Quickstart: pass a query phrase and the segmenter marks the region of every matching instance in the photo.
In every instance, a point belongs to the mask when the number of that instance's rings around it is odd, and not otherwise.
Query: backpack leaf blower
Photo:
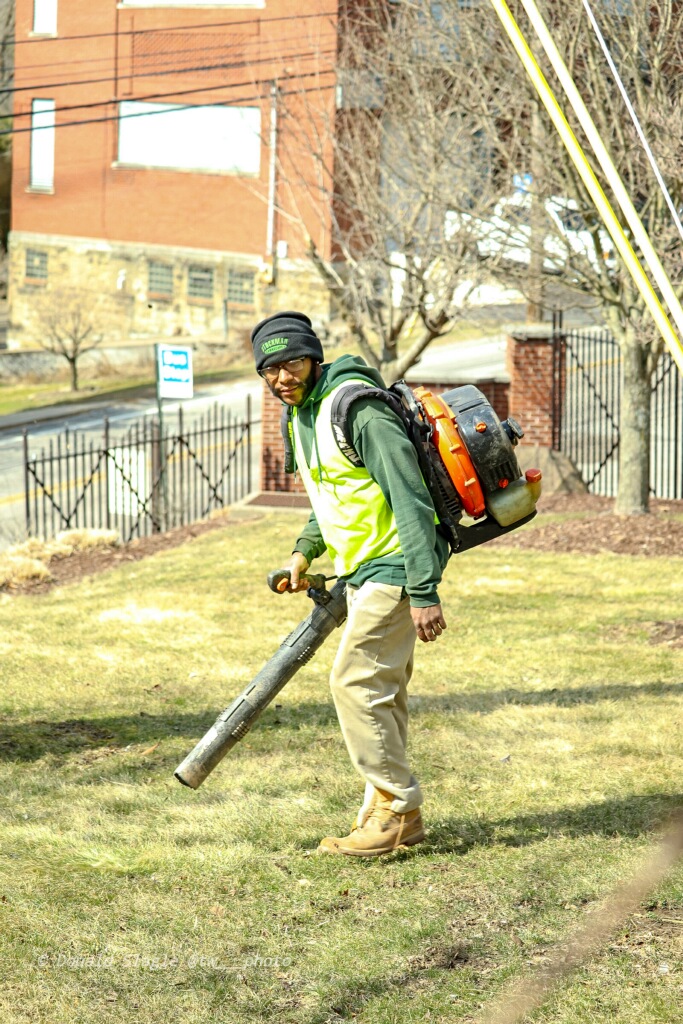
[[[413,390],[401,380],[387,390],[354,383],[340,388],[332,407],[332,426],[339,448],[355,466],[362,463],[352,444],[348,422],[349,406],[359,397],[377,397],[386,402],[400,416],[417,453],[420,468],[435,505],[439,527],[448,537],[453,553],[460,553],[517,528],[534,517],[541,490],[541,471],[530,468],[523,477],[514,450],[524,431],[511,416],[502,423],[483,393],[473,385],[460,386],[437,397],[422,387]],[[330,634],[347,619],[346,585],[341,579],[327,592],[324,575],[302,576],[315,607],[285,640],[244,691],[218,717],[215,723],[176,769],[175,779],[196,790],[230,749],[246,735],[255,721],[296,672],[311,659]],[[278,594],[288,587],[288,570],[279,570],[268,575],[268,586]],[[291,443],[288,426],[283,423],[286,450]]]

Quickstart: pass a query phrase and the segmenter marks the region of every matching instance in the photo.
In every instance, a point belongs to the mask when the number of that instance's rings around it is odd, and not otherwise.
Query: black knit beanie
[[[259,373],[270,365],[304,357],[308,357],[320,364],[324,357],[321,343],[312,327],[311,321],[305,314],[294,311],[285,311],[271,315],[256,325],[251,335],[256,368]]]

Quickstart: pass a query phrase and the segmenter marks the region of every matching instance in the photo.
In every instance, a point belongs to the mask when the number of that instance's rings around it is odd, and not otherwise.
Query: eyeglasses
[[[304,368],[306,357],[283,362],[279,364],[275,364],[263,369],[260,375],[268,380],[274,381],[277,380],[280,374],[281,370],[285,370],[289,374],[296,376],[301,373]]]

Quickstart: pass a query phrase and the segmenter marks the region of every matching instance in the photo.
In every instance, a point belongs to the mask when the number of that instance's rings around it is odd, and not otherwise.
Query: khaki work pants
[[[402,588],[369,581],[360,588],[347,587],[348,617],[330,677],[331,690],[342,732],[352,762],[366,782],[365,804],[360,816],[362,822],[374,787],[393,795],[392,809],[400,814],[415,809],[422,804],[421,789],[408,764],[406,749],[408,726],[407,688],[412,672],[416,635],[410,612],[409,598],[402,596]]]

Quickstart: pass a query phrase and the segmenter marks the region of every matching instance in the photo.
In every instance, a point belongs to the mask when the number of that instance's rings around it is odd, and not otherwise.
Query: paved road
[[[25,538],[25,501],[23,431],[28,433],[29,454],[34,456],[43,449],[48,450],[51,441],[55,446],[57,437],[67,429],[98,445],[102,441],[105,417],[110,421],[110,441],[115,442],[132,424],[157,415],[156,401],[137,399],[128,402],[96,403],[38,410],[33,413],[0,418],[0,551]],[[182,403],[185,426],[191,426],[200,421],[216,403],[227,408],[236,416],[246,416],[247,401],[250,397],[252,418],[260,419],[261,383],[256,379],[226,385],[209,385],[197,390],[195,398]],[[177,424],[180,402],[164,402],[165,424],[171,429]],[[252,479],[258,480],[259,447],[256,443],[252,456]]]
[[[412,384],[422,381],[433,383],[443,382],[451,385],[455,381],[462,383],[472,383],[484,379],[509,380],[506,365],[507,342],[504,334],[481,338],[476,341],[433,346],[426,349],[419,361],[406,374],[407,381]]]

